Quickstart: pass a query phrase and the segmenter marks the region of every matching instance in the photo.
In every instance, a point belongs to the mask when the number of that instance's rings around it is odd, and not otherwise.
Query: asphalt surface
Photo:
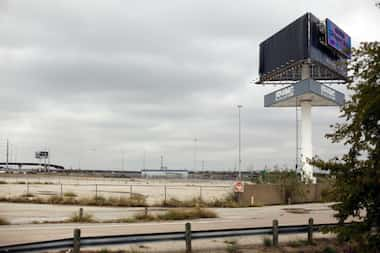
[[[125,234],[152,233],[159,232],[180,231],[184,231],[184,224],[189,221],[162,222],[136,223],[113,223],[75,224],[71,223],[61,224],[29,224],[33,221],[41,221],[45,220],[54,221],[58,221],[68,217],[74,212],[78,210],[78,206],[43,205],[29,204],[0,203],[0,216],[8,220],[13,225],[8,225],[0,226],[0,245],[6,245],[31,242],[67,238],[72,237],[74,228],[80,228],[82,236],[95,236]],[[273,219],[278,219],[280,225],[291,225],[306,224],[309,218],[313,216],[315,224],[322,223],[331,223],[336,222],[329,204],[310,204],[283,206],[274,206],[250,208],[213,208],[218,214],[220,218],[212,219],[191,220],[193,230],[253,227],[271,226]],[[93,214],[96,219],[105,220],[127,217],[143,210],[142,208],[120,208],[98,207],[84,207],[85,211]],[[154,209],[153,212],[158,212],[163,211],[163,209]]]

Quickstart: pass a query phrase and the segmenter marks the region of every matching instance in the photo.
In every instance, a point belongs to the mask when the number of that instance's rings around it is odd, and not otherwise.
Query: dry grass
[[[79,198],[75,192],[65,192],[63,196],[55,195],[45,198],[41,198],[30,193],[14,197],[0,197],[0,201],[7,202],[28,203],[51,204],[76,205],[101,206],[133,207],[147,207],[146,197],[144,195],[134,194],[130,197],[105,197],[100,195],[91,197],[83,197]],[[168,200],[154,205],[152,206],[169,207],[191,208],[196,207],[213,207],[230,208],[245,207],[236,202],[232,193],[223,198],[206,201],[198,198],[194,198],[187,200],[179,200],[175,198],[171,198]]]
[[[170,210],[163,214],[157,216],[161,220],[183,220],[190,219],[209,218],[218,218],[217,214],[213,211],[208,209],[202,208],[201,208],[181,209],[183,208],[179,209],[174,209]]]
[[[309,209],[301,208],[284,208],[281,210],[283,210],[288,213],[301,214],[306,214],[310,213],[310,210]]]
[[[238,203],[235,199],[234,193],[229,194],[223,198],[206,201],[198,198],[193,198],[189,200],[179,200],[175,198],[170,198],[169,200],[163,201],[159,204],[156,206],[173,207],[215,207],[228,208],[232,208],[245,207]]]
[[[132,195],[132,197],[122,197],[118,198],[112,197],[106,198],[102,196],[86,198],[79,198],[75,197],[71,194],[66,194],[66,196],[62,196],[54,195],[47,198],[39,198],[32,194],[24,194],[19,196],[13,197],[0,197],[0,201],[6,202],[27,203],[50,204],[75,205],[101,206],[107,206],[130,207],[143,207],[147,206],[146,200],[145,196],[139,195]]]
[[[106,221],[109,222],[125,223],[144,222],[154,221],[183,220],[193,219],[206,218],[216,218],[219,216],[213,211],[208,209],[202,208],[182,208],[176,209],[169,210],[162,214],[155,215],[147,213],[143,213],[137,214],[130,218],[123,218],[114,220]]]
[[[75,212],[70,216],[71,217],[67,219],[63,222],[72,223],[70,222],[81,223],[94,223],[98,222],[98,221],[94,219],[93,215],[89,213],[83,213],[82,217],[81,215],[80,217],[79,213]]]
[[[27,194],[22,194],[21,197],[24,198],[31,198],[35,197],[35,195],[31,193],[25,193]]]

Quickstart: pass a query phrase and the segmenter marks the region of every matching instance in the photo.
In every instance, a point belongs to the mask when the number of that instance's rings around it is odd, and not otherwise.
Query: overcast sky
[[[142,0],[72,1],[0,0],[0,160],[5,160],[5,148],[6,138],[11,142],[11,160],[34,161],[34,151],[49,149],[52,161],[70,168],[97,169],[121,169],[124,156],[124,168],[130,170],[142,169],[145,152],[146,168],[159,168],[161,154],[170,169],[183,168],[192,169],[194,165],[194,151],[196,143],[196,168],[200,170],[203,159],[205,169],[234,169],[237,163],[238,110],[236,106],[241,103],[242,141],[242,168],[261,169],[266,165],[295,166],[295,109],[263,108],[263,96],[279,87],[261,87],[249,83],[258,78],[258,43],[308,11],[323,19],[328,17],[352,36],[354,46],[361,41],[380,40],[380,10],[375,8],[373,0],[306,1],[200,0],[146,1]],[[332,145],[324,137],[330,125],[338,120],[339,108],[314,108],[313,113],[313,152],[325,158],[344,152],[342,145]]]

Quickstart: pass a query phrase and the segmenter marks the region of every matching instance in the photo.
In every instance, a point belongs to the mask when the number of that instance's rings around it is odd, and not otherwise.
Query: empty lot
[[[147,199],[147,203],[152,204],[163,201],[165,199],[176,198],[182,200],[201,197],[202,199],[207,200],[222,198],[232,191],[233,181],[216,181],[176,179],[129,179],[90,177],[49,176],[27,175],[13,175],[9,176],[4,176],[0,177],[0,181],[6,182],[6,184],[0,184],[0,197],[13,197],[28,193],[41,197],[48,197],[54,195],[59,195],[70,192],[75,194],[79,197],[92,197],[96,195],[107,197],[129,197],[132,193],[144,195]]]

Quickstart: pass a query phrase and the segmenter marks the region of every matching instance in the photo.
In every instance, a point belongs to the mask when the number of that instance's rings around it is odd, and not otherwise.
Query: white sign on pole
[[[236,193],[240,193],[244,192],[244,183],[240,181],[236,181],[234,184],[234,192]]]

